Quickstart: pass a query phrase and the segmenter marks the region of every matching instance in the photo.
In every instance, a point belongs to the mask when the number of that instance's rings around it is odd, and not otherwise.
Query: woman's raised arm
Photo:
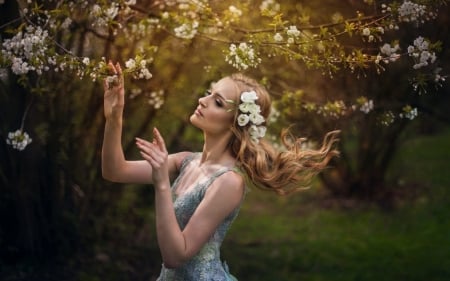
[[[130,161],[125,159],[121,142],[122,134],[123,111],[125,102],[124,93],[125,95],[124,80],[121,67],[119,63],[114,64],[110,61],[108,65],[111,76],[104,80],[104,112],[106,121],[102,149],[102,174],[105,179],[115,182],[128,183],[152,183],[152,167],[146,160]],[[169,155],[168,160],[168,171],[170,179],[173,179],[176,175],[182,160],[187,156],[188,152],[182,152]]]
[[[116,182],[131,183],[151,183],[151,166],[145,161],[126,161],[124,155],[121,141],[124,103],[124,81],[122,72],[119,62],[115,65],[109,61],[108,67],[111,75],[104,80],[104,114],[106,119],[102,149],[102,174],[105,179]]]

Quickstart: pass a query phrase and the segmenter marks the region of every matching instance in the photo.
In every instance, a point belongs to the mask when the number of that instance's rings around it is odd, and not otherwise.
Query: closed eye
[[[223,104],[221,99],[217,98],[216,97],[215,102],[218,107],[223,107]]]
[[[215,103],[218,107],[224,107],[224,103],[223,103],[221,95],[220,95],[216,93],[214,94],[215,100],[214,99]],[[212,95],[212,91],[211,90],[207,90],[205,93],[205,97],[210,96]]]

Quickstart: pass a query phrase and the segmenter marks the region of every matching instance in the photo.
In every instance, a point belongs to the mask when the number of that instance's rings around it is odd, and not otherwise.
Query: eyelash
[[[215,99],[215,102],[218,107],[223,107],[223,105],[222,101],[218,100],[220,99]],[[213,93],[209,90],[208,89],[205,93],[205,97],[208,96],[209,96]]]

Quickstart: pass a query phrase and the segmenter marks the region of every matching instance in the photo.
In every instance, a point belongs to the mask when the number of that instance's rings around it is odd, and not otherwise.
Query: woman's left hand
[[[158,130],[154,127],[153,132],[154,138],[152,142],[147,141],[136,137],[136,143],[138,147],[143,158],[148,161],[152,168],[152,178],[155,188],[160,189],[170,188],[170,184],[168,166],[168,153],[166,149],[164,140]]]

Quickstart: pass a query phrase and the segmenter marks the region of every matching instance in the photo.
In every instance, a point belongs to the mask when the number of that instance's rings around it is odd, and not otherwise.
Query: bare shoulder
[[[216,196],[220,198],[227,198],[235,202],[240,202],[244,194],[245,184],[243,176],[236,172],[231,170],[231,171],[226,172],[217,178],[212,184],[206,193],[210,193],[210,196]]]
[[[173,167],[174,168],[178,171],[180,169],[182,161],[188,156],[192,154],[194,152],[186,151],[182,151],[184,152],[173,153],[175,154],[170,154],[169,158],[171,163],[172,163]]]
[[[217,181],[221,184],[238,190],[242,190],[244,187],[244,181],[243,176],[236,172],[232,170],[231,170],[221,175],[223,176],[218,177]]]
[[[182,152],[175,153],[169,155],[168,163],[169,177],[172,181],[173,180],[177,177],[181,168],[181,164],[183,160],[184,159],[188,156],[192,154],[192,152],[184,151]]]

